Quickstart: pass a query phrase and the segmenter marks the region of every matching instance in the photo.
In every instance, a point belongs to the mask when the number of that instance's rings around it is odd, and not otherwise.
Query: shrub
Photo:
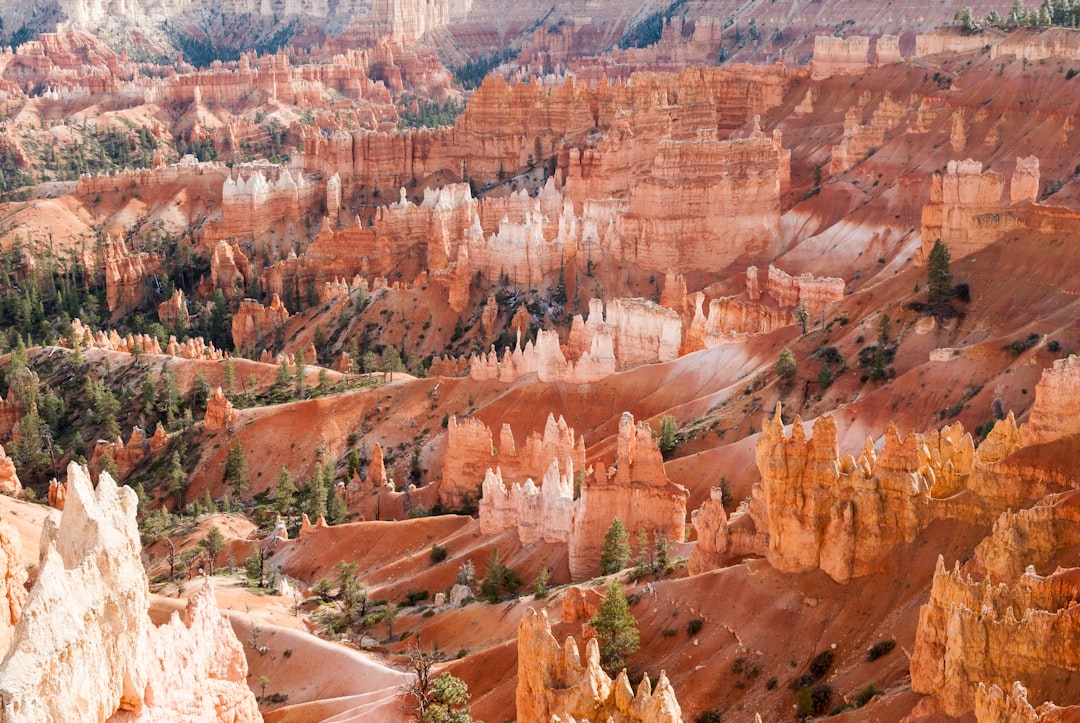
[[[441,546],[433,543],[430,554],[431,563],[436,564],[445,560],[448,554],[448,550],[445,546]]]
[[[694,636],[698,634],[704,625],[704,621],[700,618],[692,618],[687,625],[687,632],[690,636]]]
[[[716,709],[710,709],[699,714],[695,720],[695,723],[720,723],[722,720],[722,715],[720,711]]]
[[[766,689],[770,691],[775,690],[778,686],[778,679],[775,677],[771,677],[766,684]]]
[[[662,637],[668,638],[673,637],[677,635],[677,631],[672,628],[667,628],[662,631]]]
[[[871,699],[877,695],[883,692],[877,689],[872,683],[858,693],[855,699],[855,707],[860,708],[867,704]]]
[[[835,654],[831,649],[827,649],[818,654],[810,661],[809,668],[809,673],[816,679],[820,680],[831,668],[835,659]]]
[[[871,662],[876,660],[890,653],[896,647],[896,641],[892,639],[888,639],[874,644],[868,651],[867,660]]]
[[[426,600],[431,596],[428,590],[409,590],[406,594],[407,605],[412,606],[421,601]]]

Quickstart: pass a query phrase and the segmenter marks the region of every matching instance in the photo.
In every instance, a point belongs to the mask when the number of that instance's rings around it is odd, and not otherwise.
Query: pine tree
[[[774,365],[774,371],[782,380],[790,380],[795,374],[797,370],[797,363],[793,353],[789,348],[785,347],[779,354],[776,362]]]
[[[674,416],[670,415],[665,415],[661,420],[660,435],[658,441],[658,445],[660,450],[663,455],[668,455],[673,451],[678,442],[678,431],[677,422]]]
[[[108,473],[115,481],[119,481],[120,476],[117,464],[110,453],[107,451],[102,453],[97,462],[99,476],[103,473]]]
[[[279,472],[275,496],[275,508],[278,513],[288,518],[296,505],[296,494],[297,490],[287,466],[281,465]]]
[[[325,518],[327,514],[327,499],[328,491],[323,481],[322,476],[317,466],[315,475],[311,483],[308,498],[307,512],[309,519],[313,522],[317,521],[320,517]]]
[[[199,546],[205,550],[208,558],[208,570],[211,577],[214,573],[215,558],[225,549],[225,542],[224,537],[217,527],[212,527],[204,538],[199,542]]]
[[[174,495],[177,506],[177,511],[180,512],[185,504],[184,497],[187,487],[187,475],[182,466],[180,453],[177,451],[172,454],[170,461],[170,492]]]
[[[336,487],[329,499],[327,519],[330,524],[339,524],[347,520],[348,516],[348,510],[346,502]]]
[[[935,243],[928,257],[928,302],[932,308],[939,308],[949,303],[952,296],[952,276],[950,268],[951,256],[948,247],[938,239]]]
[[[614,676],[617,671],[624,667],[627,658],[639,649],[639,635],[636,620],[631,613],[620,583],[616,580],[612,580],[596,616],[591,619],[590,623],[595,630],[599,646],[601,667],[610,675]]]
[[[605,536],[603,549],[600,560],[600,571],[603,576],[613,574],[625,568],[629,562],[631,554],[627,530],[620,518],[614,517]]]
[[[805,300],[800,300],[797,305],[796,310],[796,319],[803,335],[807,333],[809,318],[809,311]]]
[[[246,454],[242,443],[238,442],[229,448],[223,481],[230,486],[234,494],[239,498],[248,488],[250,483],[246,460]]]

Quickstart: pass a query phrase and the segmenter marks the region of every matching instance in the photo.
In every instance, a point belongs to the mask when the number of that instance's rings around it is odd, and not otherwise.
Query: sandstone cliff
[[[9,649],[15,626],[21,617],[27,597],[26,585],[28,574],[23,562],[21,536],[7,520],[0,519],[0,650],[5,651]]]
[[[552,721],[607,721],[611,723],[682,723],[682,713],[674,692],[663,671],[654,689],[650,688],[649,677],[645,676],[636,693],[631,687],[624,669],[613,682],[600,667],[598,642],[591,638],[586,645],[585,661],[581,660],[577,644],[571,636],[561,647],[552,634],[545,610],[526,609],[518,628],[518,685],[516,695],[517,720],[523,723],[548,723]]]

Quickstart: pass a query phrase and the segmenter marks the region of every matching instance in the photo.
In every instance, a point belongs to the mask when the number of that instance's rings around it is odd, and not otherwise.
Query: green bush
[[[890,653],[896,647],[896,641],[892,639],[877,642],[868,650],[867,659],[870,662],[874,661]]]
[[[697,635],[704,625],[704,621],[700,618],[695,618],[688,621],[687,630],[688,635],[693,636]]]
[[[821,679],[831,668],[835,659],[835,654],[830,648],[816,655],[811,661],[809,667],[810,674],[816,679]]]

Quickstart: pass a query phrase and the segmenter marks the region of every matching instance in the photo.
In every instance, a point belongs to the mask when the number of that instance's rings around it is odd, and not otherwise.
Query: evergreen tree
[[[230,357],[225,359],[223,369],[223,390],[225,395],[230,396],[234,393],[235,381],[235,371]]]
[[[488,566],[481,584],[481,599],[494,603],[501,599],[503,591],[513,593],[521,586],[522,581],[519,575],[513,570],[501,563],[498,548],[495,548],[488,562]]]
[[[678,431],[677,422],[674,416],[670,415],[666,415],[661,419],[660,434],[658,441],[658,445],[661,452],[665,456],[671,453],[675,448],[678,442]]]
[[[797,363],[793,353],[789,348],[785,347],[779,354],[776,362],[774,365],[774,372],[783,380],[790,380],[795,374],[797,370]]]
[[[109,452],[105,450],[98,459],[97,463],[99,478],[101,473],[108,473],[115,481],[119,481],[120,474],[116,462]]]
[[[177,451],[172,454],[170,461],[170,491],[174,496],[177,506],[177,512],[182,511],[185,502],[184,498],[188,484],[187,475],[182,466],[180,453]]]
[[[329,500],[327,517],[330,524],[339,524],[346,521],[348,517],[348,511],[347,504],[336,486]]]
[[[603,549],[600,560],[600,571],[603,576],[613,574],[625,568],[629,562],[631,553],[628,534],[623,522],[619,517],[614,517],[605,535]]]
[[[796,319],[803,335],[807,334],[809,319],[809,311],[805,300],[800,300],[797,305],[796,310]]]
[[[940,308],[949,303],[952,296],[952,276],[950,268],[951,256],[948,247],[938,239],[935,243],[928,257],[928,302],[933,309]]]
[[[620,583],[616,580],[612,580],[596,616],[591,619],[590,623],[595,630],[599,646],[601,667],[613,677],[625,664],[628,657],[639,649],[639,636],[636,619],[631,613]]]
[[[285,465],[281,465],[277,481],[277,485],[275,495],[275,508],[279,514],[288,519],[296,505],[296,496],[297,490],[290,473],[288,469]]]
[[[239,498],[248,489],[250,482],[246,459],[246,454],[242,443],[238,442],[229,448],[223,481],[229,485],[235,495]]]
[[[206,536],[199,542],[199,546],[206,552],[208,560],[208,570],[211,577],[214,573],[214,569],[216,557],[225,549],[225,542],[224,537],[221,532],[217,527],[211,527]]]
[[[308,495],[307,513],[310,521],[314,523],[321,517],[325,518],[327,515],[327,500],[328,492],[317,465],[316,473],[311,482]]]

